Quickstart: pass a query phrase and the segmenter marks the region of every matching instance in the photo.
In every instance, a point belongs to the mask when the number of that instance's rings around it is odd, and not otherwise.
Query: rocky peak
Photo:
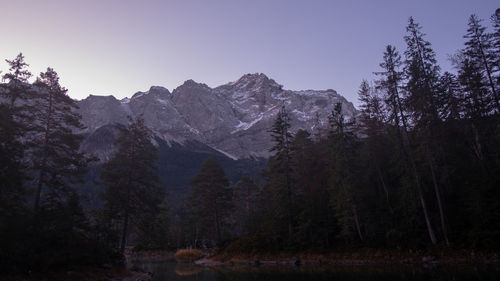
[[[166,88],[161,86],[153,86],[149,89],[148,93],[151,94],[158,96],[166,96],[170,95],[170,91]]]
[[[96,95],[90,94],[88,97],[81,101],[94,102],[102,102],[100,103],[107,102],[114,102],[119,101],[112,95]]]
[[[114,123],[123,123],[127,120],[126,116],[128,115],[126,111],[122,108],[121,102],[111,95],[105,96],[89,95],[87,98],[78,102],[79,112],[82,116],[82,121],[86,126],[88,131],[93,131],[102,126],[107,124]]]
[[[170,98],[171,94],[168,89],[165,88],[160,86],[152,86],[148,91],[144,92],[138,92],[133,95],[131,99],[124,99],[121,101],[126,103],[131,102],[139,102],[137,101],[144,102],[155,101],[159,99],[162,100],[166,100]]]
[[[191,79],[187,80],[180,86],[175,89],[174,89],[173,93],[180,92],[188,90],[196,89],[203,90],[210,90],[211,88],[207,85],[203,83],[198,83]]]
[[[283,86],[275,82],[275,80],[268,78],[265,74],[261,73],[254,73],[252,74],[246,74],[237,80],[224,85],[219,87],[221,90],[244,91],[258,91],[266,89],[270,89],[281,90]]]

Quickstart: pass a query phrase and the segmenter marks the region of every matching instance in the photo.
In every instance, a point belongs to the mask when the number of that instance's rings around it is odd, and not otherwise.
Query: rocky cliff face
[[[108,124],[127,124],[127,116],[135,117],[142,115],[148,125],[157,136],[168,143],[183,143],[191,141],[202,143],[234,159],[250,157],[268,157],[272,145],[269,131],[279,110],[284,105],[290,116],[293,132],[302,129],[314,132],[327,126],[328,117],[336,103],[342,102],[344,114],[348,117],[356,116],[356,110],[352,104],[333,90],[316,91],[312,90],[298,91],[284,90],[282,86],[263,74],[246,74],[236,81],[214,88],[189,80],[170,93],[165,87],[151,87],[148,91],[136,93],[129,99],[118,100],[112,96],[91,96],[79,102],[80,110],[89,138],[101,138],[105,130],[97,130]],[[91,141],[87,141],[88,148],[83,150],[91,150]],[[102,147],[108,152],[110,148],[101,143]]]

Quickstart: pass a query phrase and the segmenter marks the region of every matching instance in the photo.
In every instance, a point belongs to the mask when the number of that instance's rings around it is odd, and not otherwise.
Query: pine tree
[[[7,80],[8,82],[6,89],[7,90],[4,94],[8,100],[10,108],[14,108],[16,99],[25,100],[29,97],[30,87],[28,80],[32,75],[27,68],[29,65],[24,61],[24,57],[22,53],[19,53],[14,60],[6,60],[10,67],[9,72],[3,75],[3,81]]]
[[[0,214],[5,215],[12,211],[12,209],[18,208],[23,205],[24,197],[23,181],[24,177],[22,171],[22,167],[20,161],[23,151],[22,146],[16,138],[18,135],[18,129],[10,111],[12,109],[6,104],[0,103],[0,155],[2,155],[0,158]]]
[[[401,57],[394,46],[388,45],[385,52],[384,51],[383,62],[379,64],[383,71],[374,73],[382,77],[376,81],[376,88],[385,94],[384,101],[389,112],[389,119],[399,132],[401,126],[406,127],[406,117],[404,113],[403,103],[400,91],[401,85],[403,78],[403,72],[399,70],[402,64]]]
[[[458,79],[453,73],[445,72],[441,77],[439,83],[439,91],[444,94],[442,96],[442,101],[443,107],[440,113],[441,118],[446,121],[455,120],[459,120],[463,117],[464,113],[464,99],[460,87]]]
[[[491,104],[488,92],[487,87],[484,83],[484,74],[476,64],[467,57],[462,62],[461,60],[458,76],[458,80],[461,86],[461,91],[465,94],[464,101],[465,113],[467,117],[476,120],[489,114],[492,109],[490,105]]]
[[[493,45],[492,59],[493,59],[492,71],[493,75],[496,75],[496,81],[495,81],[497,86],[500,87],[500,8],[498,8],[492,16],[491,19],[493,24],[493,28],[494,30],[492,34],[489,35],[492,37]]]
[[[493,76],[494,68],[498,54],[495,55],[493,37],[489,34],[485,32],[486,28],[481,25],[481,21],[474,15],[470,15],[467,32],[464,38],[469,40],[465,42],[466,47],[463,51],[471,67],[477,67],[484,76],[484,80],[480,81],[489,87],[489,93],[492,98],[490,99],[494,102],[492,108],[496,108],[497,113],[500,113],[500,99],[496,83]]]
[[[324,140],[318,139],[316,143],[311,139],[310,133],[304,130],[298,130],[294,136],[291,145],[291,149],[293,172],[294,191],[296,215],[293,239],[294,246],[299,249],[306,249],[314,246],[326,248],[332,242],[337,226],[330,203],[328,193],[328,153],[324,153],[323,149],[327,148]]]
[[[380,184],[384,192],[388,209],[393,212],[390,200],[389,189],[382,171],[381,165],[383,157],[381,152],[384,148],[386,140],[384,137],[387,131],[384,123],[385,115],[382,100],[374,89],[371,88],[366,80],[363,80],[358,91],[358,98],[360,102],[361,120],[361,130],[366,136],[365,142],[368,160],[367,162],[373,165],[375,171],[377,176],[377,180]],[[392,100],[397,101],[397,91],[391,93],[391,85],[397,88],[399,83],[392,84],[385,80],[379,80],[379,88],[385,88],[389,94],[394,96],[388,98],[388,101]],[[393,114],[393,119],[397,121],[398,109],[397,102],[388,102],[393,105],[391,111]],[[394,54],[395,50],[388,45],[386,56],[391,57],[388,61],[392,61],[393,57],[389,54]],[[395,70],[391,68],[384,74],[393,73],[388,76],[393,77]]]
[[[335,214],[339,223],[341,230],[339,235],[347,240],[352,237],[355,232],[360,240],[364,241],[364,235],[361,228],[361,223],[359,214],[358,197],[358,187],[355,176],[358,171],[356,166],[357,148],[359,143],[352,131],[353,122],[346,122],[344,115],[342,113],[342,103],[337,103],[329,119],[331,129],[329,137],[332,155],[331,172],[329,183],[331,200],[335,210]]]
[[[436,62],[435,55],[430,43],[423,38],[425,34],[420,31],[421,27],[410,18],[407,28],[408,35],[404,37],[407,44],[407,48],[405,52],[405,71],[407,82],[405,89],[407,93],[407,101],[419,140],[418,140],[422,161],[428,166],[430,173],[435,196],[439,211],[441,228],[446,244],[449,245],[445,220],[443,203],[441,197],[441,184],[438,180],[439,176],[437,163],[437,157],[441,157],[441,144],[440,140],[441,126],[439,116],[443,106],[442,101],[442,94],[439,90],[439,67]],[[418,188],[419,197],[422,205],[429,235],[433,244],[437,243],[431,224],[430,214],[426,205],[422,182],[420,181]],[[410,162],[414,162],[415,158],[409,153],[410,158]],[[411,165],[415,171],[414,173],[419,174],[415,167],[412,163]]]
[[[293,170],[291,158],[291,147],[292,135],[290,131],[290,119],[285,107],[283,105],[278,114],[271,130],[271,137],[275,145],[269,150],[275,154],[270,157],[269,164],[270,185],[275,192],[276,199],[280,210],[276,210],[281,213],[286,220],[288,229],[288,238],[291,239],[293,232],[293,198],[292,175]]]
[[[168,249],[169,245],[170,218],[168,206],[165,199],[156,209],[156,215],[150,212],[140,215],[135,221],[137,236],[137,245],[133,248],[140,250],[164,250]]]
[[[248,225],[253,223],[248,221],[252,217],[252,213],[255,212],[257,201],[257,197],[260,191],[259,187],[255,184],[253,180],[246,176],[243,176],[240,181],[237,182],[233,189],[233,203],[235,210],[235,217],[236,223],[237,233],[247,233],[250,227],[255,225]]]
[[[106,187],[103,196],[105,203],[105,208],[113,217],[122,223],[121,239],[119,249],[123,252],[126,246],[129,229],[129,225],[131,220],[139,223],[141,219],[152,220],[159,212],[158,208],[164,198],[164,190],[160,185],[160,181],[158,175],[157,160],[158,154],[156,147],[151,143],[152,134],[150,130],[145,124],[143,118],[138,118],[130,123],[128,127],[122,133],[116,142],[117,150],[108,162],[104,163],[101,177]]]
[[[198,174],[191,180],[191,184],[195,187],[190,200],[191,208],[196,221],[206,232],[206,237],[213,238],[218,242],[222,242],[224,229],[232,209],[232,190],[229,186],[229,182],[224,171],[219,164],[209,157],[202,165]]]
[[[29,152],[34,164],[33,169],[36,174],[36,185],[34,210],[38,210],[44,199],[48,201],[63,200],[73,192],[73,185],[81,182],[86,169],[87,161],[83,154],[79,152],[79,145],[83,137],[74,133],[83,128],[80,117],[75,111],[77,107],[76,102],[67,95],[67,90],[59,84],[59,78],[56,72],[51,68],[47,68],[46,72],[41,73],[34,84],[37,88],[36,103],[34,114],[35,122],[29,136],[31,148]]]
[[[405,52],[404,70],[407,82],[406,85],[407,99],[407,103],[412,113],[413,122],[418,126],[426,126],[431,122],[435,121],[438,117],[439,103],[438,93],[436,87],[439,77],[439,67],[436,61],[435,54],[431,47],[430,43],[424,39],[425,34],[421,32],[421,26],[410,17],[408,25],[406,29],[408,34],[404,38],[407,45]]]
[[[31,87],[28,83],[31,73],[27,70],[28,64],[24,61],[24,57],[21,52],[15,59],[6,61],[10,67],[9,72],[4,74],[1,78],[8,83],[0,86],[0,155],[2,155],[0,162],[0,205],[6,209],[0,211],[0,213],[6,214],[11,210],[21,207],[24,200],[25,191],[23,185],[23,181],[25,177],[25,172],[23,160],[25,148],[21,138],[26,134],[29,121],[26,114],[26,105],[29,95]],[[22,101],[16,104],[16,100]]]

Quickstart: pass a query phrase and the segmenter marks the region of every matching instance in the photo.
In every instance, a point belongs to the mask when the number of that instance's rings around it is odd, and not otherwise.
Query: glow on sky
[[[385,1],[269,0],[199,0],[159,1],[91,0],[81,1],[65,0],[53,1],[0,0],[0,71],[8,71],[4,59],[13,59],[19,52],[23,52],[33,74],[37,75],[50,66],[59,73],[62,85],[69,89],[69,95],[80,100],[90,94],[103,95],[113,94],[118,98],[129,97],[135,92],[147,90],[152,85],[160,85],[172,90],[189,78],[213,87],[235,80],[245,73],[263,72],[288,89],[334,89],[356,104],[356,93],[362,78],[373,79],[373,72],[377,71],[385,46],[389,44],[395,45],[401,54],[405,47],[403,39],[409,15],[413,16],[421,25],[433,47],[443,68],[451,68],[447,58],[462,46],[469,15],[475,13],[489,26],[489,17],[499,5],[492,0],[460,1],[418,1],[396,0]]]

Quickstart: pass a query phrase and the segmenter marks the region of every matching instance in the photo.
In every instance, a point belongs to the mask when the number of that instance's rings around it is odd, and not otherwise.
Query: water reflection
[[[415,281],[439,280],[440,281],[463,281],[476,280],[487,281],[500,280],[500,268],[475,268],[471,267],[465,268],[427,269],[419,267],[407,267],[399,268],[389,267],[381,268],[351,267],[330,268],[282,267],[247,267],[211,269],[190,264],[178,264],[171,262],[164,262],[160,263],[133,263],[144,270],[153,273],[153,280],[158,281],[280,281],[284,280],[291,281],[346,281],[363,280],[398,281],[406,280]]]

